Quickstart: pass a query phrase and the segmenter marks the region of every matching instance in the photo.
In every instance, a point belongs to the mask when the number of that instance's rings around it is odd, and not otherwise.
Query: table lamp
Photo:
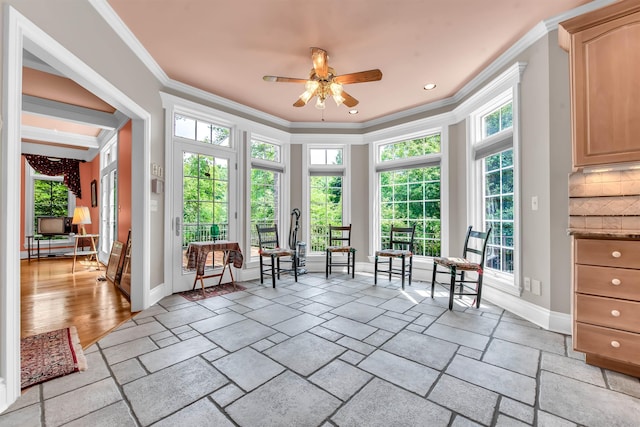
[[[85,229],[84,224],[91,224],[91,220],[89,208],[85,206],[75,207],[73,218],[71,223],[79,226],[79,234],[83,235],[87,234]]]

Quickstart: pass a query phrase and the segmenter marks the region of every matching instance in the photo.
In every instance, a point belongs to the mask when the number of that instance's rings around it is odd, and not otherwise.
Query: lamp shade
[[[91,224],[91,218],[89,209],[85,206],[75,207],[72,223],[75,225],[79,225],[80,227],[81,234],[87,234],[83,224]]]

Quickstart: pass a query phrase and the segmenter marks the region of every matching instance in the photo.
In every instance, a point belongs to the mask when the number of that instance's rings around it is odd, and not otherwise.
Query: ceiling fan
[[[325,100],[328,96],[332,96],[338,106],[343,104],[350,108],[356,106],[359,101],[344,91],[342,87],[345,84],[359,83],[382,80],[382,72],[378,69],[359,72],[341,75],[336,75],[334,69],[328,66],[328,56],[326,51],[319,48],[311,47],[313,67],[310,72],[309,79],[292,78],[273,76],[264,76],[263,80],[270,82],[280,82],[301,83],[305,83],[305,91],[293,105],[295,107],[303,107],[313,96],[317,96],[316,108],[321,109],[325,109]]]

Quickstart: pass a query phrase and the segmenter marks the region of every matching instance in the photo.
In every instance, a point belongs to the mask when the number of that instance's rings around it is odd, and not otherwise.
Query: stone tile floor
[[[13,406],[0,416],[0,426],[336,426],[624,426],[640,426],[640,380],[584,364],[582,354],[571,351],[571,337],[544,330],[487,302],[478,309],[469,307],[470,300],[457,300],[454,312],[448,312],[445,292],[431,300],[427,284],[419,282],[401,292],[397,281],[379,283],[376,288],[370,275],[358,274],[354,280],[345,275],[300,275],[298,284],[284,277],[275,290],[256,281],[243,283],[247,290],[192,303],[174,294],[140,314],[86,350],[89,369],[30,388]]]

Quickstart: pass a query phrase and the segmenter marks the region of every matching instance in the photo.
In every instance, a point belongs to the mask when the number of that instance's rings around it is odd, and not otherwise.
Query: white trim
[[[88,150],[63,147],[52,145],[45,145],[36,143],[22,142],[21,149],[22,154],[31,154],[49,156],[61,158],[67,158],[87,161],[91,161],[95,157],[95,153],[93,151],[97,149]]]
[[[28,95],[23,95],[23,112],[42,117],[50,118],[53,117],[64,121],[87,126],[113,130],[117,128],[119,121],[115,115],[105,112],[69,104]]]
[[[168,287],[165,281],[150,290],[149,295],[149,306],[156,304],[166,296],[171,294],[171,289],[167,290]]]
[[[505,293],[490,287],[484,287],[483,292],[483,299],[491,302],[502,308],[527,320],[547,330],[571,335],[571,317],[569,314],[554,312],[510,294]]]
[[[150,145],[150,115],[118,89],[7,3],[4,10],[3,83],[2,101],[4,126],[0,159],[0,201],[3,206],[12,206],[16,208],[0,210],[0,283],[9,284],[3,287],[0,296],[0,390],[0,412],[20,396],[20,366],[19,347],[20,304],[19,285],[20,281],[19,252],[15,250],[19,240],[19,225],[20,187],[20,159],[23,49],[28,51],[133,119],[132,163],[141,166],[132,169],[132,193],[139,196],[132,199],[133,265],[137,267],[132,270],[132,311],[138,311],[148,307],[148,298],[150,287],[150,224],[149,216],[150,168],[148,160]]]
[[[3,114],[2,143],[0,147],[0,204],[5,207],[14,205],[14,209],[0,209],[0,284],[0,329],[0,412],[2,412],[20,396],[20,274],[19,253],[15,250],[20,238],[19,228],[14,225],[20,223],[20,158],[21,102],[23,33],[24,29],[20,21],[20,15],[11,7],[5,4],[4,13],[3,73],[2,110]]]
[[[39,141],[52,142],[85,148],[99,148],[99,142],[98,137],[83,135],[75,133],[71,133],[58,131],[36,127],[23,125],[22,128],[22,138],[32,140]]]

